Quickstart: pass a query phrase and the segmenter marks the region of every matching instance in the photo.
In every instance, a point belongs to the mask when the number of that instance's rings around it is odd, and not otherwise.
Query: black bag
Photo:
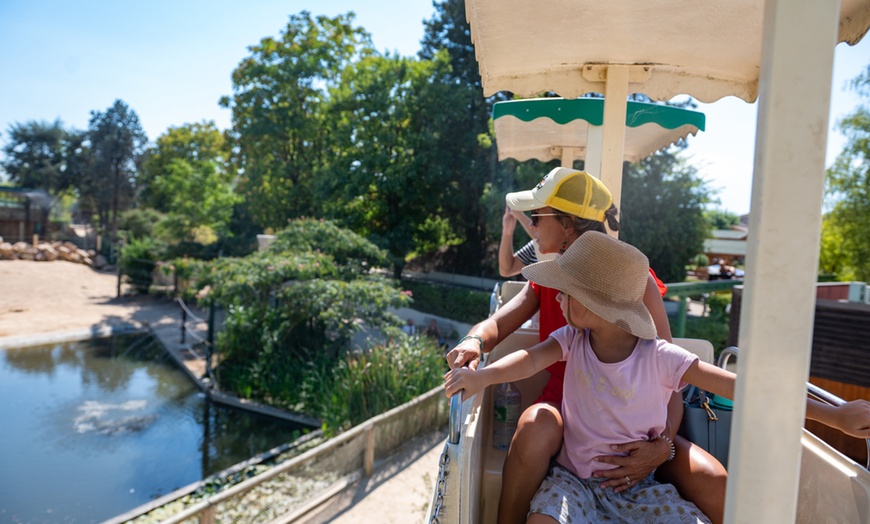
[[[732,408],[714,404],[704,391],[691,385],[684,398],[684,413],[678,433],[685,438],[703,448],[714,456],[727,468],[728,464],[729,444],[732,416]]]

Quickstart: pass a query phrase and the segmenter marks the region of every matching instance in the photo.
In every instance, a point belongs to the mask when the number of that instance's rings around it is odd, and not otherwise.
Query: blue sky
[[[88,0],[81,2],[54,0],[0,0],[0,143],[5,143],[10,124],[32,120],[53,121],[59,118],[65,126],[86,129],[90,110],[103,111],[119,98],[136,111],[150,140],[154,140],[171,126],[213,119],[221,129],[230,127],[230,112],[217,106],[219,97],[231,94],[230,73],[248,53],[247,48],[267,36],[277,36],[286,25],[288,15],[304,10],[330,16],[354,10],[357,24],[371,33],[377,49],[394,51],[407,56],[416,55],[423,32],[423,20],[433,17],[432,0],[325,0],[311,1],[151,0],[147,2]],[[722,208],[740,214],[748,212],[753,162],[756,107],[730,97],[698,108],[707,114],[707,131],[689,140],[688,157],[711,186],[718,189]],[[831,122],[853,110],[860,99],[844,86],[870,63],[870,37],[853,48],[840,44],[836,50]],[[829,136],[828,164],[842,147],[843,137],[834,131]]]

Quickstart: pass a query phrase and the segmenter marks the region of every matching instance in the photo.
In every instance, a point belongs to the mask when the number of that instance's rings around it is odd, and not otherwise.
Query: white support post
[[[561,149],[561,167],[565,167],[573,170],[574,161],[580,156],[580,148],[563,146]]]
[[[767,0],[765,6],[759,92],[758,123],[747,259],[746,287],[741,310],[738,371],[726,501],[725,522],[795,523],[801,455],[801,431],[805,409],[805,383],[808,377],[814,312],[824,177],[824,166],[833,61],[838,26],[839,0],[788,1]]]
[[[624,155],[625,127],[629,78],[629,67],[622,65],[608,65],[606,75],[601,165],[601,180],[610,191],[615,205],[620,209],[621,199],[622,171]]]
[[[587,129],[587,139],[586,152],[584,164],[585,171],[596,178],[601,178],[601,171],[603,144],[603,126],[597,126],[589,125]]]

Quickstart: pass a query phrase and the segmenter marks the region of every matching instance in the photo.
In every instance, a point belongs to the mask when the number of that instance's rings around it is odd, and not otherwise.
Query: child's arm
[[[554,338],[550,338],[528,349],[518,350],[479,370],[471,370],[467,368],[459,368],[448,371],[445,375],[445,386],[447,397],[452,396],[460,390],[465,390],[466,397],[472,396],[489,385],[499,383],[510,382],[529,377],[561,359],[562,351],[558,342]]]
[[[870,402],[863,400],[855,400],[839,406],[832,406],[807,398],[806,418],[822,423],[857,438],[870,438]],[[683,376],[683,380],[715,394],[733,399],[735,374],[704,362],[696,361],[687,370]]]
[[[841,431],[851,436],[859,438],[870,438],[870,402],[863,400],[856,400],[848,402],[838,407],[833,406],[808,398],[807,401],[806,418],[817,421]]]
[[[735,374],[717,366],[699,360],[695,360],[684,373],[682,377],[683,381],[694,385],[704,390],[729,399],[734,399]]]

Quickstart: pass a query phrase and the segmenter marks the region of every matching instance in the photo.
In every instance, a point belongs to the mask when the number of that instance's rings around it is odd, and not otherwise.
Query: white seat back
[[[702,361],[709,363],[714,363],[714,349],[712,343],[704,339],[684,338],[674,338],[673,343],[699,356]]]

